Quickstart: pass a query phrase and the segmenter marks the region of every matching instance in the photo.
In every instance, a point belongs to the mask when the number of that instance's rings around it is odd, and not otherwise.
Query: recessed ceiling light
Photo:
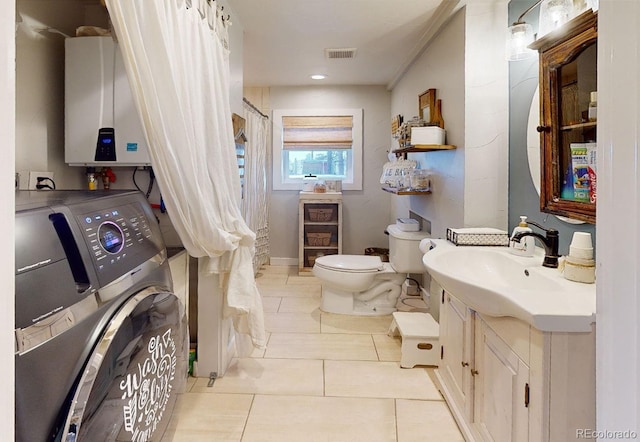
[[[327,76],[323,74],[315,74],[311,75],[311,78],[315,80],[321,80],[326,78]]]

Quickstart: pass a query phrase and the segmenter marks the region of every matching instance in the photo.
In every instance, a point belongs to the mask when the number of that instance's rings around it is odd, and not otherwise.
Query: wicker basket
[[[309,208],[309,220],[313,222],[326,222],[332,220],[334,208]]]
[[[307,232],[307,241],[310,246],[329,246],[331,239],[331,232]]]

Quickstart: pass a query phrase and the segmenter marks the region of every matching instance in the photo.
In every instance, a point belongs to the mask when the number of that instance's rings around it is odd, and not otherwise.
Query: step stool
[[[422,365],[437,366],[439,358],[439,325],[431,315],[427,313],[415,312],[393,312],[393,319],[388,332],[388,336],[400,336],[402,341],[400,366],[403,368],[412,368],[416,365]]]

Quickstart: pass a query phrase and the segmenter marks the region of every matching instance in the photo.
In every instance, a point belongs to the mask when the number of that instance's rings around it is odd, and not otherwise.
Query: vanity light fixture
[[[543,2],[543,0],[538,0],[521,14],[516,21],[508,28],[507,37],[507,59],[510,61],[516,61],[532,58],[538,53],[535,51],[527,47],[535,40],[535,38],[532,26],[523,20],[526,15]]]
[[[323,74],[314,74],[310,76],[310,77],[315,80],[322,80],[326,78],[327,76]]]
[[[598,0],[576,0],[582,5],[577,5],[575,0],[538,0],[521,14],[517,20],[508,28],[507,43],[507,59],[510,61],[516,61],[534,57],[538,53],[527,47],[537,39],[560,27],[584,9],[593,9],[594,11],[598,9]],[[537,35],[534,35],[532,26],[523,20],[525,16],[538,6],[540,6],[539,17],[539,27]]]

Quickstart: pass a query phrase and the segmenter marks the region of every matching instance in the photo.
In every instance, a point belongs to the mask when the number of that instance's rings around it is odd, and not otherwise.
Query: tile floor
[[[297,276],[297,268],[264,266],[256,280],[263,297],[266,330],[269,335],[267,350],[255,351],[251,358],[235,359],[224,377],[218,379],[212,387],[207,387],[208,378],[190,378],[186,393],[180,397],[164,442],[200,441],[353,442],[357,441],[444,442],[464,440],[447,406],[433,381],[433,369],[422,367],[402,370],[399,365],[401,340],[386,335],[392,316],[374,317],[358,317],[320,312],[320,284],[313,276]],[[405,298],[397,306],[403,310],[423,310],[425,306],[421,299]]]

